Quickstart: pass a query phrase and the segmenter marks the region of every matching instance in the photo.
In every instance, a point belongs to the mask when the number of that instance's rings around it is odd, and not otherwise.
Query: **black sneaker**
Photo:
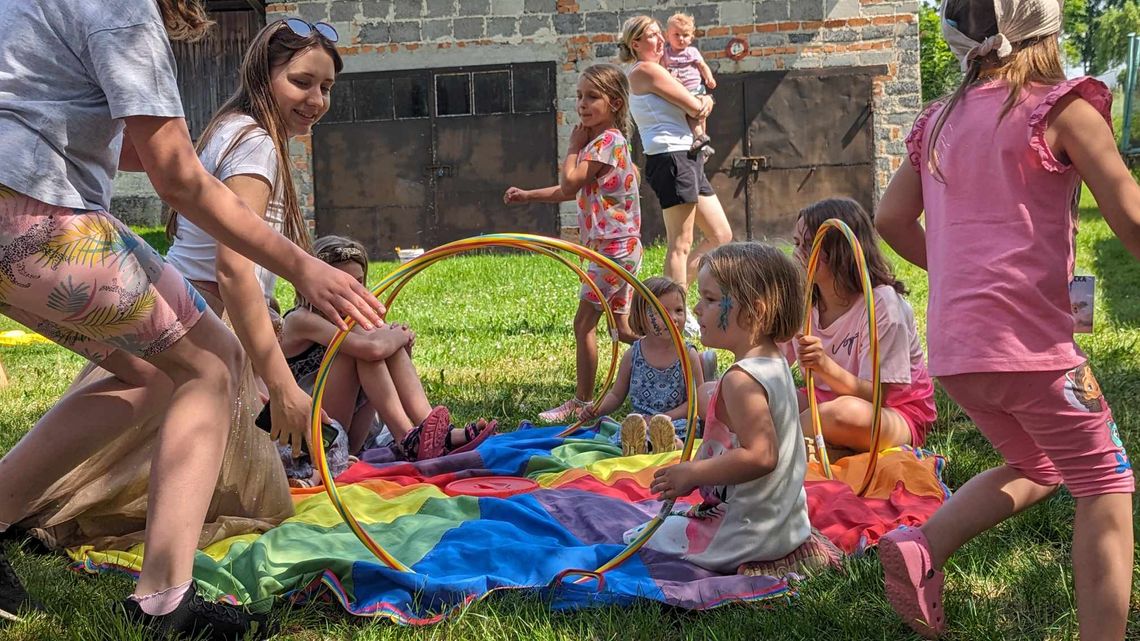
[[[0,619],[15,621],[22,621],[17,612],[44,611],[43,606],[31,599],[18,577],[4,555],[0,552]]]
[[[234,641],[242,639],[266,639],[269,635],[267,621],[264,616],[253,615],[241,607],[205,600],[197,595],[193,581],[189,589],[175,610],[166,615],[154,616],[145,613],[136,601],[127,599],[119,603],[125,615],[129,620],[152,629],[162,638],[197,637],[205,633],[205,638],[217,641]]]

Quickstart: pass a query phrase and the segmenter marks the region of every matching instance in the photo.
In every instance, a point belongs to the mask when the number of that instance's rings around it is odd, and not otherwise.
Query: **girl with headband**
[[[1046,498],[1064,483],[1077,503],[1072,556],[1080,636],[1084,639],[1122,639],[1128,617],[1133,564],[1132,467],[1107,403],[1083,353],[1073,339],[1074,322],[1067,290],[1074,267],[1075,205],[1082,179],[1088,184],[1106,220],[1132,254],[1140,257],[1140,191],[1117,151],[1111,128],[1110,91],[1094,78],[1065,79],[1059,45],[1062,17],[1060,0],[945,0],[942,5],[942,30],[965,72],[961,87],[920,114],[907,140],[910,162],[897,171],[879,205],[877,225],[883,237],[907,260],[929,271],[928,336],[929,370],[1003,456],[1006,462],[969,480],[922,527],[889,532],[879,542],[888,598],[897,613],[919,634],[932,638],[944,631],[943,566],[951,555],[971,539]]]

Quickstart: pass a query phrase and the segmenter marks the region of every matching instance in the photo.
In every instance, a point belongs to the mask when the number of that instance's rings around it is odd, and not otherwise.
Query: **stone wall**
[[[917,0],[792,0],[658,1],[647,11],[644,0],[320,0],[267,5],[267,21],[294,14],[312,22],[327,21],[338,29],[347,72],[358,72],[533,61],[558,62],[558,97],[559,151],[564,151],[570,129],[575,124],[574,93],[579,72],[592,63],[615,60],[619,30],[626,17],[647,13],[662,21],[680,9],[695,17],[699,45],[716,73],[832,67],[885,65],[889,72],[875,80],[876,186],[880,193],[905,156],[904,134],[920,104]],[[309,171],[309,142],[295,144],[302,201],[310,215],[313,201]],[[724,49],[733,36],[748,38],[750,54],[740,62],[729,59]],[[577,225],[572,204],[562,205],[563,229]]]
[[[679,9],[695,16],[698,43],[716,74],[774,70],[883,65],[889,71],[874,82],[874,109],[876,184],[879,194],[906,154],[903,138],[920,104],[917,0],[659,0],[646,10],[644,0],[317,0],[267,5],[267,21],[297,15],[311,22],[328,21],[338,29],[346,73],[471,65],[550,61],[558,63],[557,98],[560,155],[577,120],[573,101],[579,72],[595,62],[615,61],[620,25],[630,16],[648,13],[662,22]],[[310,140],[304,137],[291,145],[297,170],[296,181],[307,216],[314,215]],[[749,56],[737,62],[728,58],[724,49],[733,36],[749,40]],[[577,225],[572,203],[562,207],[562,228],[569,233]]]

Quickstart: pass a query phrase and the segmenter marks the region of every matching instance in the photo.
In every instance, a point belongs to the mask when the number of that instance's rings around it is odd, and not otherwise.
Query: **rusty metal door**
[[[789,237],[800,209],[820,199],[831,197],[849,197],[858,201],[870,212],[873,205],[875,180],[872,111],[872,74],[853,70],[814,70],[775,75],[764,74],[744,84],[744,105],[747,116],[746,153],[731,157],[728,170],[745,183],[748,196],[748,238]]]
[[[717,103],[707,125],[716,153],[706,164],[706,173],[723,206],[736,239],[789,238],[796,215],[803,206],[827,197],[848,196],[871,208],[874,196],[874,159],[872,111],[872,77],[886,73],[886,68],[872,67],[720,75],[715,93]],[[647,185],[642,185],[643,237],[651,242],[665,235],[658,201]]]
[[[350,235],[364,242],[373,257],[391,257],[395,246],[431,247],[464,237],[496,231],[517,231],[553,235],[559,230],[557,205],[539,204],[507,208],[501,200],[507,186],[539,187],[557,184],[556,125],[554,115],[553,65],[535,64],[344,75],[334,85],[331,111],[314,130],[313,147],[317,233]]]

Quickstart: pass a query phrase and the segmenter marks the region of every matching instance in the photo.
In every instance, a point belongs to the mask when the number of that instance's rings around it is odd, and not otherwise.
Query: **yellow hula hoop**
[[[581,267],[558,253],[541,247],[535,246],[527,250],[557,260],[579,276],[579,279],[591,289],[600,302],[608,326],[611,339],[610,360],[605,377],[594,397],[600,400],[609,392],[615,379],[619,361],[619,343],[615,316],[608,302],[598,286]],[[398,294],[411,279],[429,266],[446,258],[480,248],[467,246],[452,247],[444,251],[451,244],[438,247],[430,253],[432,257],[410,273],[397,280],[384,303],[385,307],[390,310]],[[577,420],[558,435],[564,437],[577,431],[586,421]]]
[[[863,496],[869,487],[878,463],[881,432],[882,388],[880,377],[879,346],[873,290],[862,247],[850,227],[840,220],[832,218],[823,222],[815,234],[807,268],[804,326],[803,335],[808,336],[812,335],[811,311],[813,306],[812,293],[824,236],[833,229],[838,230],[852,247],[861,280],[868,318],[870,351],[872,370],[872,410],[873,414],[868,465],[856,495]],[[832,480],[833,475],[822,431],[818,405],[815,395],[815,384],[813,372],[805,368],[804,374],[812,425],[813,437],[824,476]]]
[[[437,261],[458,254],[478,249],[495,247],[520,249],[554,258],[571,269],[598,294],[613,333],[615,326],[612,312],[597,288],[579,266],[557,253],[563,251],[606,267],[625,281],[640,295],[646,298],[660,317],[664,319],[678,354],[688,395],[687,418],[689,425],[695,426],[697,412],[696,387],[691,364],[687,356],[687,349],[679,330],[657,298],[638,280],[609,258],[579,245],[556,239],[526,234],[490,234],[457,241],[440,246],[394,269],[372,289],[372,293],[379,299],[389,288],[394,288],[386,300],[391,306],[396,295],[411,278]],[[361,543],[384,564],[397,571],[412,572],[411,568],[394,557],[370,536],[359,523],[342,499],[329,472],[326,453],[321,437],[321,405],[330,367],[355,322],[348,318],[349,328],[339,332],[330,343],[316,375],[312,396],[314,405],[311,417],[311,444],[320,474],[331,503]],[[614,557],[593,571],[569,569],[555,578],[556,582],[568,574],[580,575],[576,582],[584,582],[615,567],[634,555],[652,535],[671,511],[675,500],[668,500],[636,539]],[[681,456],[682,462],[691,459],[696,429],[689,429]],[[617,346],[614,340],[614,354],[607,382],[603,386],[603,394],[607,392],[615,370]],[[564,437],[578,428],[579,422],[559,435]]]

